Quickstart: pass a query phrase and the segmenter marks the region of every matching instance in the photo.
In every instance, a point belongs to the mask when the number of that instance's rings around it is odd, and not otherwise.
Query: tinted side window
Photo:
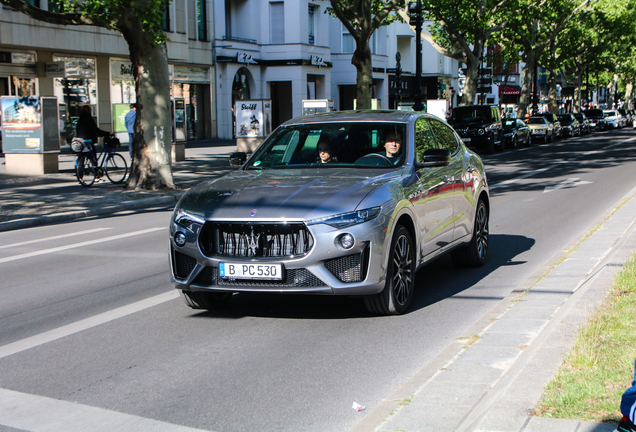
[[[419,118],[415,124],[415,144],[416,152],[418,160],[422,160],[422,155],[428,150],[437,148],[437,144],[429,124],[425,118]]]
[[[440,148],[449,150],[452,155],[457,149],[458,143],[456,137],[453,130],[441,122],[433,119],[429,119],[430,123],[438,142],[438,147]]]

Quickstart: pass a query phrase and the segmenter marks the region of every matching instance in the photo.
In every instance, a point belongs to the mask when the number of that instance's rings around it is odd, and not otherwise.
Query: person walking
[[[125,119],[125,124],[129,137],[129,151],[131,162],[133,157],[133,147],[134,131],[134,127],[136,116],[136,104],[130,104],[130,111],[126,114]]]

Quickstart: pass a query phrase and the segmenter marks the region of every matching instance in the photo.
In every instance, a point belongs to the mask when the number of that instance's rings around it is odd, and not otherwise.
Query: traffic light
[[[408,7],[407,14],[409,18],[409,23],[414,26],[417,25],[417,21],[422,19],[421,12],[422,14],[422,10],[420,1],[410,1]]]

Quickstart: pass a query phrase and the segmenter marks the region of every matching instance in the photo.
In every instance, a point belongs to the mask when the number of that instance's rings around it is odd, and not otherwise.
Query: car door
[[[454,226],[453,186],[448,166],[440,167],[426,167],[416,171],[417,181],[417,192],[410,197],[414,207],[419,233],[421,253],[422,257],[438,251],[445,246],[452,242]],[[428,150],[439,149],[439,146],[428,119],[421,117],[415,122],[415,157],[418,162],[422,159],[422,155]]]
[[[467,182],[471,179],[465,174],[464,161],[461,152],[462,147],[460,144],[457,136],[452,129],[442,122],[431,118],[429,121],[439,147],[450,151],[451,157],[450,163],[447,167],[447,180],[448,193],[452,194],[453,210],[453,241],[470,234],[472,230],[472,223],[474,208],[474,204],[470,190],[467,194]]]

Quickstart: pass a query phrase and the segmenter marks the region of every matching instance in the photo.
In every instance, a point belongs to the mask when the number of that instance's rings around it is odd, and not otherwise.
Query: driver
[[[385,139],[385,145],[384,143],[385,151],[386,158],[394,165],[398,164],[399,160],[401,146],[401,142],[402,138],[400,132],[393,130],[386,132]]]

